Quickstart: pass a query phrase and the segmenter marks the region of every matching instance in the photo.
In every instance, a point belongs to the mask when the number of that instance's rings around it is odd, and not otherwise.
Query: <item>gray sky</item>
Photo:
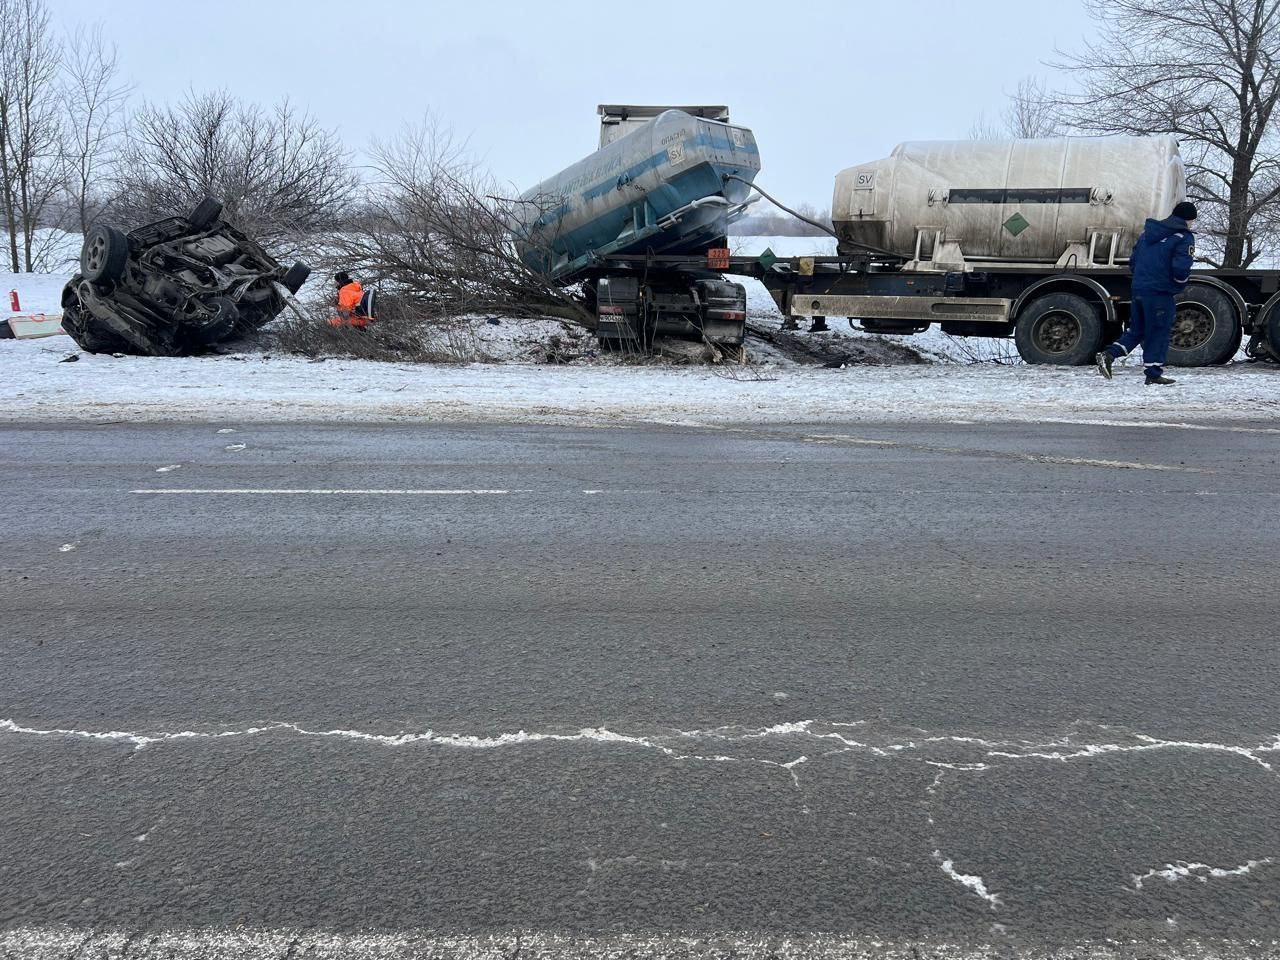
[[[847,0],[725,0],[553,2],[338,0],[126,0],[105,6],[98,0],[48,0],[57,20],[69,27],[111,14],[102,28],[118,46],[123,70],[141,98],[178,99],[187,88],[223,88],[266,104],[286,95],[340,131],[355,149],[430,111],[469,142],[498,177],[524,189],[594,149],[597,103],[727,103],[735,120],[753,128],[762,152],[761,185],[783,199],[828,207],[833,176],[842,167],[883,156],[900,140],[965,138],[978,114],[996,115],[1021,76],[1049,74],[1042,62],[1057,48],[1075,48],[1090,30],[1079,0]]]

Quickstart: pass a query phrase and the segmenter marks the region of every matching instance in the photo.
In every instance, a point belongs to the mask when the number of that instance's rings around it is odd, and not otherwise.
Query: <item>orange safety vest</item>
[[[331,326],[342,326],[346,325],[364,328],[369,322],[369,317],[355,314],[363,295],[363,289],[359,281],[353,281],[339,289],[337,307],[338,316],[329,321]]]

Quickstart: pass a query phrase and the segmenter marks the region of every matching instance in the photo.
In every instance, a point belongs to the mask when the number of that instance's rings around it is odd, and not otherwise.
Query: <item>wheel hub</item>
[[[104,260],[106,243],[103,237],[99,236],[93,239],[90,244],[88,254],[88,266],[90,270],[96,270],[100,268]]]
[[[1081,337],[1081,327],[1079,321],[1068,313],[1053,312],[1045,315],[1037,322],[1033,334],[1036,345],[1047,353],[1058,354],[1067,352],[1073,348]]]
[[[1214,330],[1214,315],[1199,304],[1185,306],[1177,311],[1171,338],[1171,346],[1179,350],[1193,350],[1202,346],[1211,338]]]

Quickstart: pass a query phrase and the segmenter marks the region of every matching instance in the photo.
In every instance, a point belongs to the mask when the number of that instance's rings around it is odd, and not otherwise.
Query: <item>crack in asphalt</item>
[[[1046,739],[997,739],[966,735],[937,735],[921,730],[917,736],[874,735],[865,721],[841,722],[812,719],[779,723],[754,729],[737,726],[667,731],[646,735],[618,732],[602,726],[567,732],[521,730],[490,735],[443,733],[435,731],[381,733],[349,728],[315,729],[291,722],[274,722],[225,730],[129,731],[27,726],[6,718],[0,721],[0,736],[49,738],[131,746],[134,752],[163,745],[276,735],[343,740],[383,748],[437,747],[447,750],[500,750],[546,744],[588,743],[653,750],[673,761],[760,765],[786,772],[794,789],[804,794],[799,768],[827,758],[850,753],[919,763],[936,771],[925,791],[925,821],[935,827],[934,808],[944,776],[960,774],[979,774],[999,765],[1018,762],[1067,763],[1120,755],[1165,751],[1201,752],[1242,759],[1277,777],[1277,770],[1265,756],[1280,752],[1280,734],[1253,745],[1164,738],[1098,725],[1091,730],[1109,737],[1085,736],[1078,723],[1071,733]],[[1130,876],[1132,889],[1140,893],[1151,879],[1208,881],[1243,876],[1274,861],[1268,856],[1228,868],[1180,860]],[[948,878],[996,911],[1004,905],[981,874],[961,870],[936,836],[929,836],[930,857]],[[799,753],[786,760],[734,753],[743,745],[773,740],[785,747],[796,742],[829,745],[829,749]],[[686,743],[718,746],[719,752],[683,749]]]

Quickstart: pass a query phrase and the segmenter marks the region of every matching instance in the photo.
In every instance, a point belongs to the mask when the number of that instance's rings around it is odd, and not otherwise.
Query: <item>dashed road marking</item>
[[[131,494],[148,495],[499,495],[534,492],[527,489],[457,489],[393,488],[140,488],[129,490]]]
[[[1073,419],[1067,418],[1041,418],[1027,423],[1039,423],[1065,425],[1176,429],[1184,430],[1266,434],[1280,434],[1280,428],[1274,428],[1239,426],[1224,424],[1204,424],[1180,422],[1155,421],[1105,420]],[[1014,421],[1020,423],[1025,421]]]

